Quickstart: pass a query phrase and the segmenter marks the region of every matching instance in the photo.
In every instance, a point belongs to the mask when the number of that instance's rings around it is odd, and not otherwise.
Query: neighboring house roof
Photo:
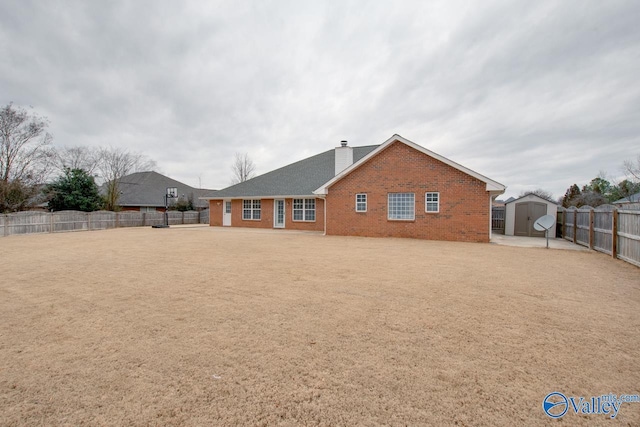
[[[446,164],[485,183],[486,185],[486,190],[496,195],[504,193],[506,187],[503,185],[480,174],[429,150],[404,138],[396,134],[357,161],[354,154],[354,163],[349,167],[344,170],[315,190],[313,194],[323,195],[328,193],[329,187],[356,169],[390,145],[397,141],[405,144],[412,148]]]
[[[640,202],[640,192],[612,202],[612,204],[621,204],[632,203],[636,203]]]
[[[119,206],[131,206],[164,207],[165,203],[164,198],[167,187],[176,187],[178,192],[178,196],[188,198],[193,194],[193,202],[196,207],[207,207],[208,204],[199,198],[212,195],[216,190],[200,189],[194,188],[154,171],[138,172],[120,178],[119,183],[120,196],[118,202]],[[104,194],[107,185],[103,184],[100,188],[101,192]]]
[[[231,198],[270,197],[299,196],[313,196],[313,191],[335,176],[335,150],[333,149],[291,164],[240,183],[215,192],[210,198]],[[353,158],[354,162],[361,159],[378,146],[353,147]]]
[[[48,209],[48,203],[50,196],[47,192],[48,187],[51,183],[45,184],[38,184],[34,186],[34,195],[29,198],[27,202],[27,207],[32,209],[35,208],[44,209]]]
[[[558,205],[559,204],[555,202],[544,198],[537,195],[533,193],[527,193],[522,196],[516,199],[512,197],[505,202],[505,205],[508,204],[515,202],[521,199],[529,196],[533,196],[545,202],[552,203],[556,205]]]

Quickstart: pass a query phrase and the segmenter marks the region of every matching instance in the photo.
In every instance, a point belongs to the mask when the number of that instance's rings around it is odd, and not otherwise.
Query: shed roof
[[[505,205],[508,204],[515,202],[521,199],[529,196],[533,196],[547,203],[552,203],[556,205],[559,205],[556,202],[546,199],[535,194],[530,192],[525,194],[524,195],[517,198],[512,197],[505,202]]]

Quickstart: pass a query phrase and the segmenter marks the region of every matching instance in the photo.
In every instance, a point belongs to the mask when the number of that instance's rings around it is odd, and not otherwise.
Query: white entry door
[[[224,203],[223,210],[223,226],[231,226],[231,202],[230,200],[226,200],[222,203]]]
[[[285,200],[279,199],[274,200],[274,228],[285,228]]]

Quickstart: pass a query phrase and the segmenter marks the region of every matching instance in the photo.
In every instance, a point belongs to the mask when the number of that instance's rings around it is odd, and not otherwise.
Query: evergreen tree
[[[566,208],[572,206],[576,206],[577,202],[577,199],[581,196],[581,192],[579,187],[574,183],[566,192],[562,200],[562,206]]]
[[[81,169],[73,169],[65,168],[64,174],[57,179],[54,183],[48,186],[47,190],[51,197],[49,204],[49,208],[54,211],[65,210],[76,210],[88,212],[99,210],[102,206],[104,201],[100,195],[96,184],[93,177],[85,171]]]
[[[620,199],[627,198],[632,195],[640,192],[640,182],[636,183],[626,179],[616,185],[612,187],[611,192],[610,198],[610,202],[612,202]]]
[[[184,195],[180,196],[177,201],[173,203],[169,206],[169,210],[174,210],[182,212],[195,210],[194,197],[193,193],[190,193],[187,199]]]

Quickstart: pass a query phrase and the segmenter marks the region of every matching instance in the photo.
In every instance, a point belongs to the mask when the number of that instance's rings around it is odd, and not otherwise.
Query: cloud
[[[142,2],[70,3],[11,1],[0,6],[0,102],[34,106],[38,113],[48,116],[57,145],[121,146],[149,155],[165,173],[188,184],[219,188],[229,184],[234,151],[249,152],[261,173],[325,150],[348,138],[351,145],[380,144],[395,132],[509,186],[507,195],[517,195],[521,190],[542,187],[559,197],[571,183],[584,184],[604,169],[617,178],[622,161],[637,155],[640,144],[640,88],[636,83],[640,60],[640,31],[634,19],[640,14],[640,5],[622,1],[403,2],[396,4],[364,2],[242,2]]]

